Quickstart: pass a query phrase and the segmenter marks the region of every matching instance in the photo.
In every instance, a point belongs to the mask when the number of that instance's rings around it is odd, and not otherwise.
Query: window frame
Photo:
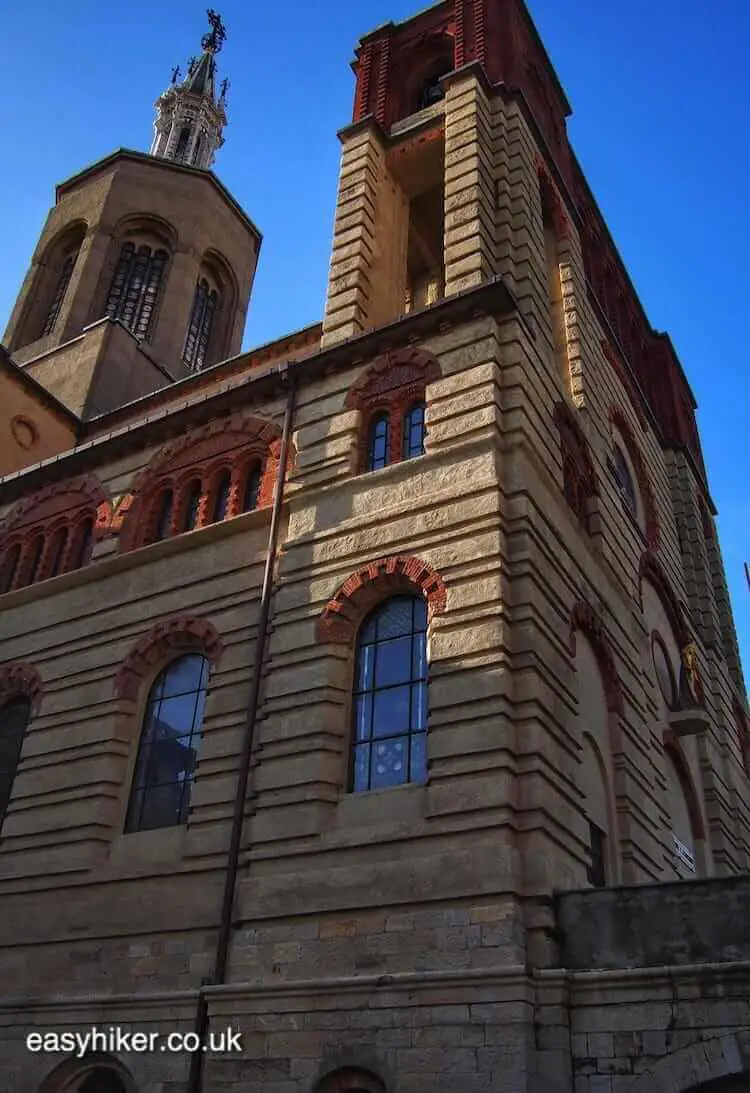
[[[205,734],[206,708],[211,671],[211,662],[202,649],[184,650],[163,660],[159,666],[144,683],[136,717],[137,732],[132,760],[129,770],[129,783],[122,829],[123,835],[134,835],[152,832],[186,828],[189,818],[190,804],[200,759],[200,752]],[[141,826],[148,790],[165,786],[179,784],[179,778],[169,782],[161,782],[151,785],[138,782],[145,747],[154,745],[145,739],[155,690],[171,669],[183,661],[198,657],[202,662],[198,676],[199,686],[191,691],[186,691],[167,696],[167,700],[193,694],[195,698],[192,729],[173,739],[180,741],[186,739],[195,752],[195,758],[186,799],[184,788],[181,808],[185,818],[172,823],[146,827]],[[197,730],[194,723],[199,697],[203,693],[202,714]],[[132,821],[135,800],[142,793],[137,827]],[[154,704],[157,710],[163,699],[163,695],[158,695]]]
[[[366,613],[357,627],[351,652],[351,677],[349,689],[346,778],[344,790],[348,797],[354,798],[364,794],[409,786],[425,786],[429,780],[429,756],[428,752],[430,663],[429,658],[429,606],[424,597],[415,590],[384,596]],[[399,638],[383,639],[365,644],[376,647],[390,640],[401,640],[405,637],[411,637],[411,666],[408,681],[378,687],[374,687],[377,653],[372,660],[373,689],[359,688],[360,655],[363,645],[362,636],[369,624],[385,611],[388,605],[409,600],[412,604],[412,630]],[[379,736],[374,733],[375,715],[375,694],[399,687],[409,686],[410,723],[415,690],[421,683],[424,689],[424,729],[415,729],[410,726],[406,731]],[[372,785],[373,748],[379,739],[391,741],[398,739],[407,740],[407,777],[402,781],[384,786]],[[369,736],[359,739],[357,731],[357,699],[363,695],[372,695]],[[369,746],[368,776],[366,788],[356,788],[356,768],[357,748],[365,744]],[[424,739],[424,777],[412,778],[412,742],[415,735]],[[424,638],[423,678],[414,677],[414,641],[419,635]],[[424,612],[424,629],[416,629],[414,610],[418,603]]]

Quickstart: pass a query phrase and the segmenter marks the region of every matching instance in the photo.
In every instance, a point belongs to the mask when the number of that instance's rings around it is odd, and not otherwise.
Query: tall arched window
[[[222,521],[226,518],[229,507],[231,484],[231,471],[224,471],[221,476],[218,483],[216,493],[213,512],[213,522],[218,522]]]
[[[136,245],[132,240],[123,244],[105,305],[105,316],[120,320],[138,339],[145,340],[150,333],[154,313],[168,258],[167,250],[154,248],[147,244]]]
[[[370,424],[367,467],[369,471],[379,470],[389,464],[390,433],[390,422],[388,413],[380,413],[375,416]]]
[[[253,511],[257,506],[262,476],[262,469],[259,463],[254,463],[250,468],[248,472],[244,491],[242,512],[246,512]]]
[[[62,266],[58,275],[54,293],[42,329],[42,336],[50,334],[55,327],[73,272],[78,254],[78,246],[64,255]]]
[[[68,542],[69,536],[68,528],[64,526],[55,533],[51,546],[50,554],[49,577],[57,576],[61,571],[63,561]]]
[[[21,551],[21,543],[15,543],[9,549],[2,563],[2,569],[0,573],[0,594],[4,594],[12,589],[17,575]]]
[[[427,655],[426,651],[427,605],[422,597],[407,597],[390,598],[372,612],[361,627],[357,640],[355,682],[353,699],[352,768],[350,788],[355,792],[427,780],[426,738],[427,726]]]
[[[187,655],[172,661],[158,676],[151,689],[144,718],[125,830],[131,832],[148,830],[186,823],[202,730],[209,666],[208,660],[199,655]]]
[[[180,162],[184,162],[186,158],[187,154],[190,137],[190,128],[186,125],[180,132],[174,154],[175,161]]]
[[[31,716],[31,705],[28,699],[20,697],[6,702],[0,709],[0,831],[3,824],[10,800],[14,781],[20,758],[24,736]]]
[[[190,485],[185,504],[183,531],[190,531],[196,528],[198,521],[199,511],[202,494],[202,485],[200,480],[195,480]]]
[[[153,541],[160,541],[168,537],[171,531],[171,527],[173,504],[173,493],[171,489],[165,489],[162,493],[159,500],[157,512],[156,525],[154,530]]]
[[[218,292],[210,287],[206,278],[201,278],[197,283],[183,357],[184,362],[193,370],[199,370],[205,366],[218,304]]]
[[[625,507],[635,520],[638,516],[638,496],[634,478],[629,462],[621,446],[616,443],[613,448],[612,465],[614,479]]]
[[[403,428],[403,458],[408,459],[420,456],[425,453],[425,413],[426,407],[424,401],[419,401],[411,406],[404,415]]]
[[[70,565],[70,570],[76,570],[82,568],[89,560],[93,544],[94,524],[93,519],[89,518],[83,522],[82,526],[78,529]]]
[[[25,568],[27,570],[23,576],[23,586],[32,585],[37,579],[42,556],[44,551],[45,541],[44,535],[40,534],[35,537],[31,545],[29,560]]]

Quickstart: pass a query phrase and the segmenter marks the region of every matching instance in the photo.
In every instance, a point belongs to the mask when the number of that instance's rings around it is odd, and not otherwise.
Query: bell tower
[[[570,108],[521,0],[445,0],[402,24],[385,24],[360,41],[353,64],[356,80],[353,123],[339,134],[343,146],[324,331],[324,345],[346,338],[503,274],[513,289],[515,279],[525,280],[519,208],[533,204],[530,193],[537,184],[533,148],[528,140],[524,149],[528,178],[514,177],[509,168],[509,147],[523,138],[518,107],[533,115],[540,142],[564,175],[569,157],[564,123]]]
[[[178,84],[179,69],[175,69],[171,86],[159,99],[151,154],[120,149],[60,184],[3,339],[16,363],[79,417],[92,417],[149,393],[193,371],[204,369],[239,352],[261,239],[259,231],[210,169],[224,137],[227,80],[216,98],[216,57],[227,35],[218,13],[208,10],[210,30],[202,39],[202,55],[190,62],[185,80]]]

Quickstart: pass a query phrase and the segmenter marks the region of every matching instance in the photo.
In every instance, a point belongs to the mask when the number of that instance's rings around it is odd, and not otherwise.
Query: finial
[[[205,35],[202,39],[202,47],[206,52],[218,53],[222,48],[226,35],[226,30],[219,14],[212,9],[207,9],[208,20],[211,27],[211,32]]]
[[[226,100],[227,94],[230,86],[230,81],[226,78],[224,78],[220,86],[220,92],[221,100]]]
[[[172,71],[171,81],[171,85],[175,85],[181,74],[181,70],[178,64]]]
[[[194,71],[197,64],[197,58],[194,56],[189,59],[188,64],[188,77],[192,75]]]

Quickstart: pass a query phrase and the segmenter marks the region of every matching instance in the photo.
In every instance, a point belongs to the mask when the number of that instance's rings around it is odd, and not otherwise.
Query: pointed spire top
[[[221,50],[226,38],[226,29],[220,16],[214,9],[208,9],[207,13],[210,30],[201,39],[202,52],[200,56],[190,58],[184,79],[179,65],[172,70],[170,86],[156,103],[157,115],[151,154],[202,168],[210,167],[213,163],[215,151],[223,144],[223,130],[226,124],[226,93],[229,85],[227,80],[222,81],[220,96],[217,101],[215,82],[217,69],[216,56]]]

